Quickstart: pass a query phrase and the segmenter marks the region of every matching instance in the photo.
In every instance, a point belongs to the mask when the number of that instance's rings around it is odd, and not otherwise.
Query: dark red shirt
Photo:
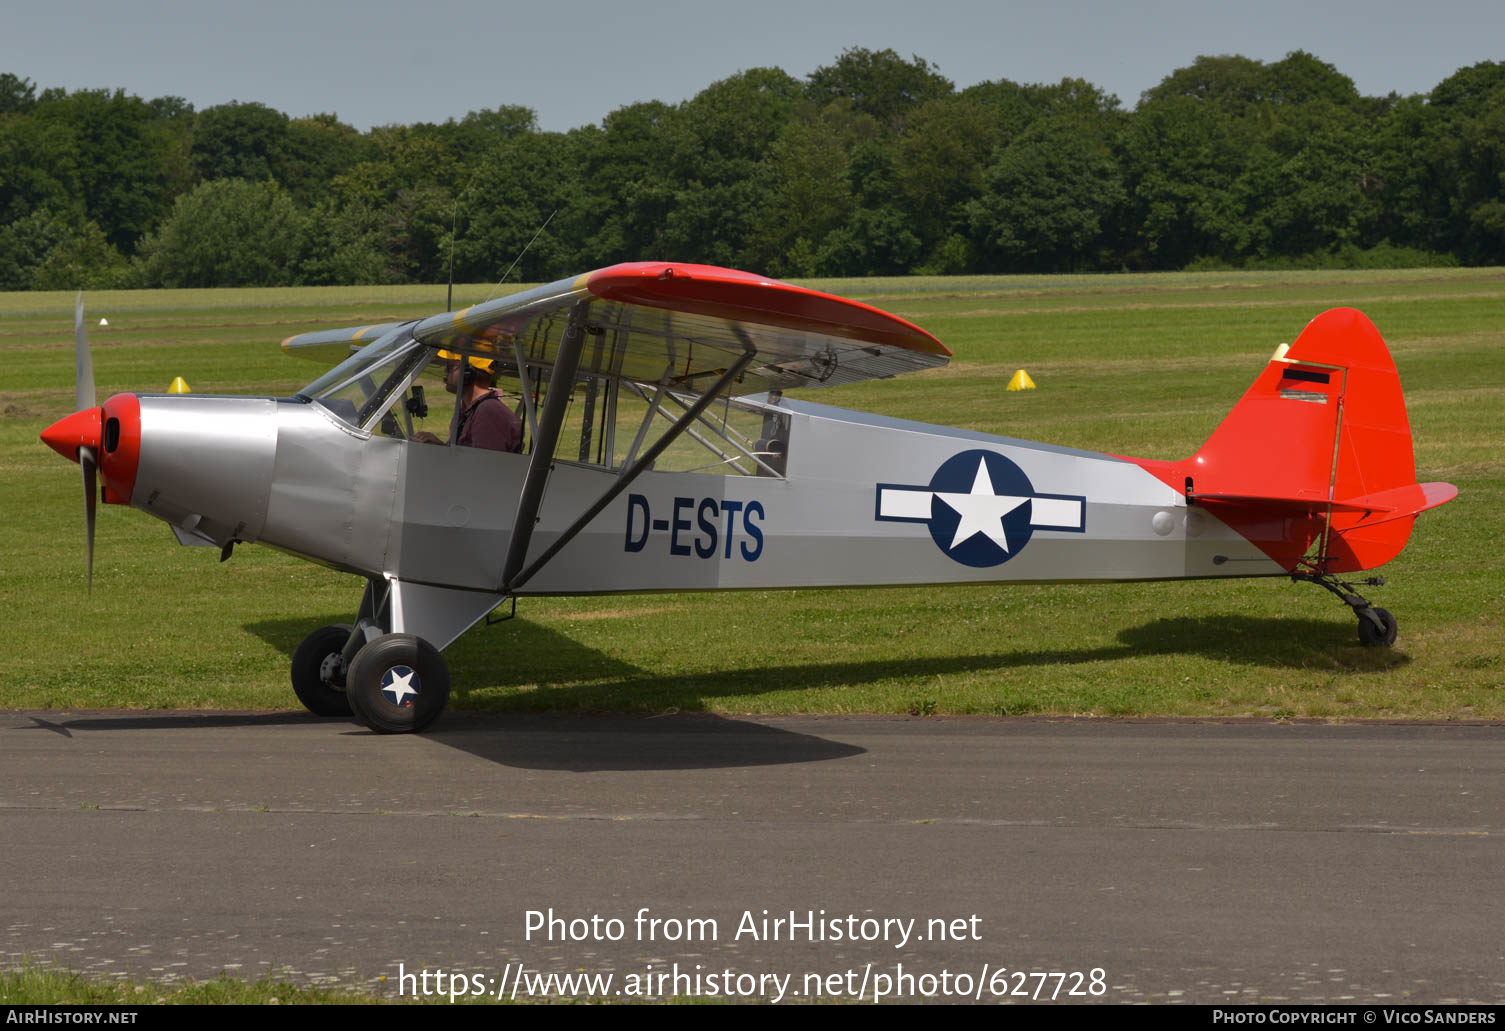
[[[498,392],[491,389],[462,411],[458,440],[458,445],[509,452],[517,451],[521,442],[522,422]]]

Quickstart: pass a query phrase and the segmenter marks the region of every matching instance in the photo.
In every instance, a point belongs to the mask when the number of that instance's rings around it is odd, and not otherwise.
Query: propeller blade
[[[95,407],[95,388],[91,358],[84,321],[84,310],[81,289],[76,296],[75,319],[75,366],[76,394],[75,411]]]
[[[82,445],[79,449],[79,462],[82,469],[85,499],[87,547],[88,588],[92,591],[92,573],[96,519],[97,488],[96,477],[96,456],[92,448]]]

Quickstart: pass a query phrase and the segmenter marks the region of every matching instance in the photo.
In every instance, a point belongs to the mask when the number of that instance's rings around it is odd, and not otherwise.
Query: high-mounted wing
[[[691,388],[725,371],[751,350],[756,356],[728,392],[738,395],[780,389],[849,383],[944,365],[951,353],[934,337],[913,324],[865,304],[739,271],[704,265],[646,262],[621,264],[535,288],[456,312],[432,316],[413,326],[413,337],[427,345],[514,362],[519,345],[529,366],[552,366],[572,311],[583,303],[586,332],[590,335],[580,359],[580,373]],[[393,325],[307,334],[283,342],[286,352],[335,357],[334,348],[359,346]]]
[[[516,592],[631,483],[719,397],[882,378],[946,364],[951,354],[935,337],[907,321],[864,304],[739,271],[710,266],[654,262],[617,265],[418,322],[305,334],[283,342],[286,352],[311,354],[356,349],[385,335],[394,345],[410,340],[441,351],[491,358],[520,377],[532,441],[496,599]],[[601,494],[535,558],[528,551],[569,401],[581,377],[608,381],[609,405],[621,383],[658,385],[632,448]],[[643,437],[668,393],[684,410],[651,445]],[[536,373],[567,388],[547,391],[536,417],[529,383]]]
[[[337,364],[365,346],[379,339],[384,335],[403,324],[395,322],[312,332],[296,335],[286,339],[280,344],[285,353],[329,364]]]

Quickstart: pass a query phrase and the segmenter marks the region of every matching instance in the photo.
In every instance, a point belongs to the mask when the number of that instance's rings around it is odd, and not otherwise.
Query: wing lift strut
[[[515,527],[504,562],[500,593],[512,597],[550,561],[643,472],[650,468],[661,453],[690,428],[723,390],[736,380],[753,360],[757,350],[745,332],[734,326],[733,330],[744,347],[743,353],[705,390],[685,410],[661,436],[618,475],[610,486],[533,561],[526,560],[570,397],[568,389],[549,390],[538,418],[531,460],[521,491]],[[580,302],[571,311],[569,321],[563,333],[550,379],[550,384],[574,384],[586,334],[588,305]]]
[[[573,390],[562,385],[575,384],[589,326],[589,302],[581,302],[572,308],[547,382],[561,388],[547,390],[540,412],[529,402],[527,414],[534,441],[520,494],[515,526],[502,567],[502,581],[496,591],[502,605],[510,601],[515,614],[516,591],[526,584],[668,448],[697,421],[718,395],[739,377],[756,356],[756,347],[746,333],[734,325],[731,329],[743,346],[743,353],[702,392],[652,445],[637,455],[653,413],[651,409],[622,470],[607,489],[540,554],[528,562],[528,549],[534,532]],[[391,582],[369,577],[353,630],[342,657],[347,666],[361,646],[391,631],[396,600]],[[489,624],[512,618],[510,614],[494,618],[487,612],[459,620],[461,624],[477,622],[484,617]],[[519,369],[526,378],[528,366],[519,353]],[[661,387],[655,400],[661,401],[666,391]],[[525,396],[532,394],[525,378]],[[454,629],[463,633],[464,625],[457,624]]]
[[[514,532],[508,545],[497,592],[453,592],[420,584],[408,585],[413,593],[404,594],[398,582],[369,576],[358,614],[338,654],[330,651],[330,633],[346,627],[325,627],[305,640],[294,657],[293,683],[307,706],[320,714],[353,713],[359,721],[380,732],[421,731],[444,710],[449,696],[448,675],[438,648],[483,618],[500,602],[516,602],[516,594],[695,422],[720,393],[740,376],[756,356],[756,346],[739,326],[730,327],[744,350],[646,451],[628,459],[609,487],[530,563],[527,557],[578,373],[585,339],[590,331],[588,302],[572,306],[558,346],[541,412],[527,404],[534,444],[520,493]],[[421,627],[439,630],[435,640],[408,620],[407,607],[425,613]],[[478,611],[468,602],[455,604],[444,596],[465,593],[485,606]],[[526,397],[528,393],[527,362],[519,360]],[[406,694],[393,688],[400,678]],[[643,424],[654,421],[652,407]]]

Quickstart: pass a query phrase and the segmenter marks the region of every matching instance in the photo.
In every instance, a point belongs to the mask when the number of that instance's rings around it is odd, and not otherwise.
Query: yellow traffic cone
[[[1028,390],[1036,389],[1036,385],[1025,370],[1020,369],[1015,372],[1005,389],[1009,391]]]
[[[173,380],[168,389],[167,392],[171,394],[184,394],[191,393],[190,387],[182,377],[178,376]]]

